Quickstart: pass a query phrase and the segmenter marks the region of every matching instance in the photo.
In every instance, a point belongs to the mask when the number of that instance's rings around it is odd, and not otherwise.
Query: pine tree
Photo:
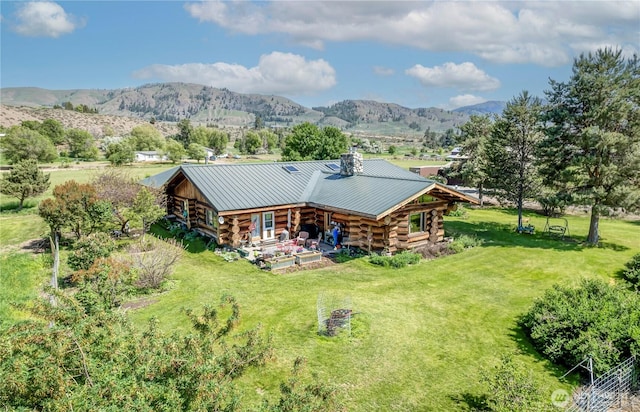
[[[531,96],[526,90],[508,102],[501,117],[495,122],[486,147],[487,159],[487,171],[491,187],[495,189],[498,197],[516,204],[518,211],[518,227],[522,226],[523,201],[536,195],[539,187],[539,179],[535,162],[535,150],[542,137],[539,125],[539,116],[542,108],[540,99]]]
[[[542,141],[539,154],[545,183],[571,196],[571,203],[589,205],[591,209],[591,220],[587,243],[597,244],[599,240],[599,217],[614,208],[636,209],[640,207],[640,109],[640,67],[637,54],[626,60],[620,50],[603,49],[593,54],[582,55],[574,61],[572,76],[567,83],[550,80],[551,90],[546,92],[549,103],[544,116],[546,127],[546,138]]]
[[[464,181],[478,188],[480,204],[483,207],[483,197],[484,187],[488,178],[486,164],[487,160],[486,151],[486,145],[492,130],[492,122],[488,115],[482,116],[472,115],[469,121],[460,127],[461,134],[460,139],[462,146],[462,155],[467,157],[461,165],[458,172]]]

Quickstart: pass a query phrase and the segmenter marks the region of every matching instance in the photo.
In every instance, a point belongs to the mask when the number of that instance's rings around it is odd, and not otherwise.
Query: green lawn
[[[37,297],[39,292],[50,277],[49,263],[46,256],[13,252],[15,253],[4,253],[0,254],[0,328],[6,323],[8,324],[22,318],[23,314],[11,306],[12,303],[23,303]]]
[[[260,271],[246,262],[225,263],[211,252],[188,254],[178,266],[174,289],[157,297],[156,303],[131,313],[131,318],[141,327],[150,317],[158,317],[166,330],[184,329],[186,322],[179,309],[215,302],[225,293],[233,294],[243,306],[243,328],[261,324],[265,332],[273,335],[276,358],[270,367],[252,374],[242,381],[247,401],[257,401],[263,389],[275,394],[280,379],[297,354],[307,357],[312,370],[323,379],[338,384],[342,398],[349,410],[464,410],[467,406],[463,399],[481,395],[483,388],[478,372],[494,365],[503,353],[521,350],[526,353],[519,357],[529,364],[551,392],[565,385],[556,378],[563,374],[533,353],[517,326],[517,319],[545,289],[558,282],[573,284],[582,276],[613,277],[640,247],[640,226],[636,223],[608,219],[600,222],[605,247],[588,248],[573,240],[550,239],[546,234],[518,235],[512,231],[516,219],[512,212],[496,210],[471,210],[467,218],[447,218],[447,232],[472,233],[484,240],[484,245],[455,255],[399,270],[385,269],[373,266],[364,259],[322,269],[280,274]],[[319,293],[351,298],[354,312],[352,336],[330,338],[317,336],[316,302]],[[568,222],[574,240],[586,237],[588,218],[571,217]],[[544,218],[530,214],[531,222],[541,230],[545,222]]]

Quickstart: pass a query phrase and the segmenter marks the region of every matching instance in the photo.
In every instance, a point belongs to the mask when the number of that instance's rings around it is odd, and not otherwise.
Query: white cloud
[[[460,95],[456,96],[450,98],[448,104],[448,108],[453,109],[461,107],[473,105],[486,102],[488,100],[482,97],[469,94]]]
[[[500,85],[500,81],[488,75],[470,62],[466,62],[459,64],[449,62],[439,66],[431,67],[427,67],[417,64],[410,69],[404,70],[407,75],[417,78],[424,87],[431,87],[454,88],[461,90],[475,90],[484,91],[497,89]]]
[[[51,37],[56,38],[62,35],[71,33],[76,29],[84,26],[84,21],[77,19],[72,15],[66,13],[64,9],[58,4],[54,2],[28,2],[19,6],[15,14],[17,22],[13,29],[18,33],[25,36],[36,37]]]
[[[635,0],[621,1],[527,1],[516,2],[494,1],[445,1],[423,2],[361,1],[338,2],[334,1],[290,1],[254,2],[214,0],[187,4],[185,8],[191,16],[203,22],[210,22],[234,32],[251,35],[269,33],[285,34],[299,44],[321,49],[326,41],[335,42],[371,40],[383,43],[403,45],[431,51],[459,51],[472,53],[489,61],[501,63],[533,63],[546,66],[562,65],[571,61],[572,57],[584,51],[580,45],[605,43],[610,46],[638,49],[638,27],[640,23],[640,2]]]
[[[146,79],[151,78],[157,78],[163,81],[171,81],[203,84],[215,87],[224,88],[243,93],[279,94],[295,96],[309,94],[331,88],[336,84],[335,70],[329,63],[322,59],[308,61],[302,56],[289,53],[273,52],[266,55],[262,55],[257,66],[249,68],[238,64],[219,62],[210,64],[198,63],[191,63],[179,65],[165,65],[157,64],[146,67],[133,73],[134,77]]]
[[[383,76],[390,76],[394,74],[395,73],[394,69],[380,66],[375,66],[374,65],[373,70],[376,75]]]

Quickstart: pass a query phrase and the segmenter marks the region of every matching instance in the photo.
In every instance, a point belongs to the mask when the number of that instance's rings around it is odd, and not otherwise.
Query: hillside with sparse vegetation
[[[408,137],[423,136],[426,130],[441,133],[465,123],[469,117],[467,113],[449,111],[436,108],[423,108],[411,109],[396,104],[365,100],[346,100],[327,107],[308,108],[282,96],[236,93],[227,89],[220,89],[201,85],[181,83],[146,84],[139,87],[113,90],[101,89],[49,90],[30,87],[16,88],[5,88],[1,90],[1,99],[4,105],[49,108],[81,105],[100,114],[125,117],[149,121],[153,119],[158,122],[177,122],[187,118],[194,124],[225,126],[252,126],[258,117],[267,126],[290,126],[304,122],[338,127],[349,133]],[[3,112],[11,109],[3,106]]]

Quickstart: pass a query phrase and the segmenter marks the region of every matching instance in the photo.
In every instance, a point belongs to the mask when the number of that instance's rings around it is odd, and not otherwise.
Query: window
[[[340,165],[339,165],[335,163],[330,163],[325,165],[330,169],[335,172],[338,171],[340,171],[341,168]]]
[[[411,214],[409,217],[409,233],[416,233],[423,232],[424,230],[424,221],[425,221],[424,217],[424,212],[420,213]]]
[[[283,166],[283,170],[284,169],[291,174],[298,173],[301,171],[295,166],[291,165],[285,165],[287,166]]]
[[[184,199],[182,203],[183,203],[182,208],[182,213],[184,218],[187,219],[188,219],[189,215],[189,206],[188,199]]]
[[[210,227],[217,228],[219,224],[218,219],[217,213],[210,209],[206,209],[205,219],[206,225]]]
[[[263,218],[263,234],[262,239],[270,239],[274,238],[275,234],[274,219],[274,212],[264,212],[262,216]]]

